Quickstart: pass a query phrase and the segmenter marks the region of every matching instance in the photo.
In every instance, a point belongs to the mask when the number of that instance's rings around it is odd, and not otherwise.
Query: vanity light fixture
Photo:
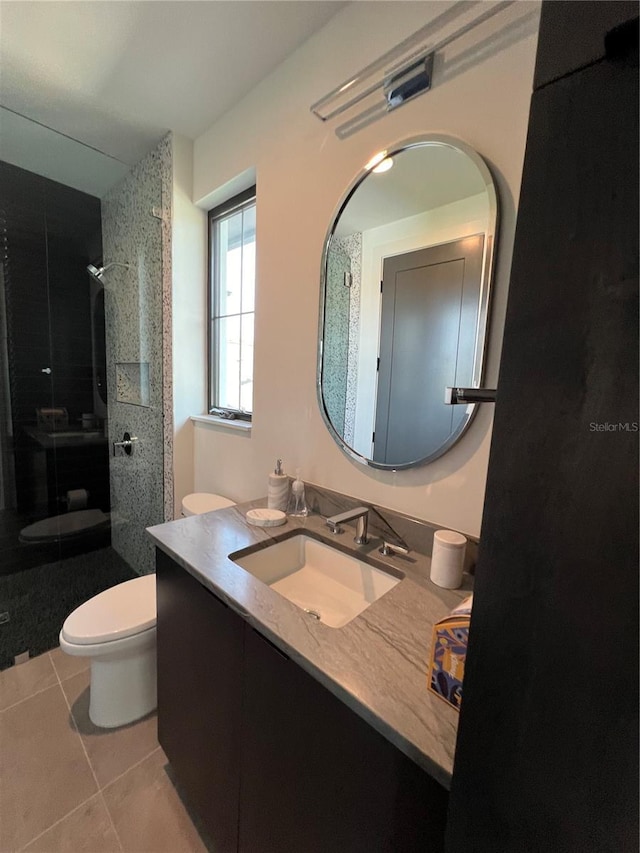
[[[382,90],[383,100],[376,99],[372,104],[337,127],[335,133],[340,138],[346,138],[384,115],[432,88],[434,57],[450,44],[512,5],[516,0],[503,0],[488,7],[486,3],[475,0],[461,0],[438,15],[433,20],[311,105],[311,112],[324,123],[349,110]],[[482,9],[481,13],[438,40],[432,41],[435,35],[450,28],[451,23],[457,19],[467,17],[470,10],[476,11],[476,7]]]
[[[434,53],[429,53],[398,72],[388,77],[384,82],[384,92],[386,100],[387,110],[392,110],[400,106],[409,100],[430,89],[433,69]]]
[[[379,174],[384,173],[388,171],[394,166],[394,161],[392,157],[387,157],[372,169],[373,173]]]
[[[387,157],[387,151],[385,150],[376,153],[367,163],[363,168],[367,171],[375,171],[376,167],[384,161]]]

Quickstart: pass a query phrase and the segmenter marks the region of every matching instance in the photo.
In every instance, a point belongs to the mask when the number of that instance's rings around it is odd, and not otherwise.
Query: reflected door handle
[[[50,367],[46,367],[46,368],[41,369],[41,373],[47,374],[51,374],[52,372],[51,368]]]

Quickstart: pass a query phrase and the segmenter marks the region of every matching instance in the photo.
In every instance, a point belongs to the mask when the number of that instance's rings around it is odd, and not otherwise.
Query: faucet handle
[[[384,556],[405,555],[408,555],[409,549],[406,547],[387,542],[386,540],[383,540],[383,543],[378,552]]]

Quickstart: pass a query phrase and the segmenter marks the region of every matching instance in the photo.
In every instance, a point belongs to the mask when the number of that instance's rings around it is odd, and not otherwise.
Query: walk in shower
[[[105,588],[153,570],[153,554],[143,529],[165,519],[163,372],[163,253],[168,235],[164,207],[170,164],[170,146],[167,139],[139,163],[128,169],[101,198],[51,179],[50,163],[23,168],[18,156],[0,165],[0,669],[56,646],[63,621],[71,610]],[[120,443],[125,432],[136,437],[134,453],[123,453]]]

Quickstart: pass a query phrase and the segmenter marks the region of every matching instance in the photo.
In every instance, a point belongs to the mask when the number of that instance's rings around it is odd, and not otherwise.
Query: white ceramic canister
[[[462,585],[464,563],[467,540],[464,535],[450,530],[437,530],[434,535],[431,563],[430,577],[432,582],[441,587],[449,589],[457,589]]]

